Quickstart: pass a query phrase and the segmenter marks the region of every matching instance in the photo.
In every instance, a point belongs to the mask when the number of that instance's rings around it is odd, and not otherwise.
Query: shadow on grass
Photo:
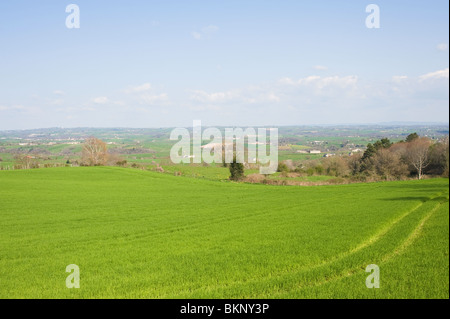
[[[407,196],[403,197],[388,198],[384,198],[381,200],[388,201],[414,201],[419,202],[417,201],[423,202],[423,203],[428,201],[432,198],[429,197],[419,196]]]
[[[430,201],[438,203],[444,203],[449,201],[448,197],[448,193],[447,195],[441,195],[437,197],[434,198],[422,196],[407,196],[403,197],[387,198],[382,199],[382,200],[387,201],[412,201],[419,202],[419,201],[423,203]]]

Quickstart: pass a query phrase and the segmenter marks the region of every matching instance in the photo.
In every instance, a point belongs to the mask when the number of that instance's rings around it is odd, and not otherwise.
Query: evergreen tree
[[[419,136],[417,133],[412,133],[408,135],[406,139],[406,142],[411,142],[416,139],[420,137]]]
[[[244,177],[244,167],[243,163],[237,163],[236,157],[234,157],[233,160],[233,162],[229,164],[229,169],[231,176],[230,175],[230,180],[237,181],[242,180]]]
[[[367,159],[372,157],[376,153],[377,149],[375,148],[373,144],[369,143],[367,146],[367,148],[364,153],[361,159],[361,161],[363,161]]]

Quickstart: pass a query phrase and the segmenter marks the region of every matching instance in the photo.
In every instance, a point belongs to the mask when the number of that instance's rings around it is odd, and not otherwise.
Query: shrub
[[[318,175],[322,175],[324,171],[324,167],[322,165],[318,165],[314,167],[314,170]]]
[[[288,172],[289,170],[288,166],[284,163],[279,163],[278,166],[277,172]]]
[[[367,180],[367,176],[366,176],[362,174],[358,174],[353,176],[350,178],[350,181],[355,182],[366,182]]]
[[[245,182],[254,183],[262,183],[264,181],[265,177],[264,175],[260,174],[251,174],[245,177]]]
[[[230,176],[230,180],[236,181],[240,181],[241,180],[245,177],[244,174],[244,165],[241,163],[237,163],[236,157],[234,157],[233,162],[229,164],[229,170],[231,175]]]
[[[328,183],[333,184],[342,184],[346,182],[346,179],[339,177],[338,177],[328,180]]]
[[[117,161],[116,164],[118,166],[125,167],[127,164],[127,160],[120,160],[122,161]]]

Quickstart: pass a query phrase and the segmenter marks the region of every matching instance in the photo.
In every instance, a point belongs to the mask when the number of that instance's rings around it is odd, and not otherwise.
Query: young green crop
[[[0,171],[0,298],[449,298],[449,267],[448,179],[309,187],[279,186],[213,181],[130,169],[107,167],[80,167],[11,171]],[[381,269],[380,289],[368,289],[365,285],[365,266],[376,263]],[[80,289],[66,289],[66,267],[69,263],[80,266]]]

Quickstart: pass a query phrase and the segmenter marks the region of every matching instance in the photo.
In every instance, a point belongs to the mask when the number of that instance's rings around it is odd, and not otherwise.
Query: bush
[[[230,176],[230,180],[236,181],[240,181],[241,180],[245,177],[244,172],[244,167],[243,163],[237,163],[236,157],[234,157],[233,162],[229,164],[229,170],[231,175]]]
[[[342,157],[338,156],[335,156],[327,158],[323,161],[325,171],[326,171],[327,175],[338,177],[341,177],[349,174],[349,168],[347,163],[346,162]]]
[[[346,179],[339,177],[335,177],[337,178],[330,179],[329,178],[328,183],[333,184],[342,184],[346,182]]]
[[[314,171],[319,175],[322,175],[324,171],[324,167],[320,165],[318,165],[314,167]]]
[[[120,160],[122,161],[117,161],[116,164],[117,166],[126,167],[127,163],[127,160]]]
[[[279,163],[278,165],[277,172],[289,172],[289,170],[288,166],[284,163]]]
[[[366,176],[362,174],[359,174],[352,176],[350,179],[351,182],[366,182],[367,180],[367,176]]]
[[[284,177],[285,178],[289,177],[289,172],[287,171],[283,171],[280,173],[280,177]]]
[[[251,174],[245,177],[245,182],[252,183],[262,183],[264,181],[265,177],[264,175],[260,174]]]

